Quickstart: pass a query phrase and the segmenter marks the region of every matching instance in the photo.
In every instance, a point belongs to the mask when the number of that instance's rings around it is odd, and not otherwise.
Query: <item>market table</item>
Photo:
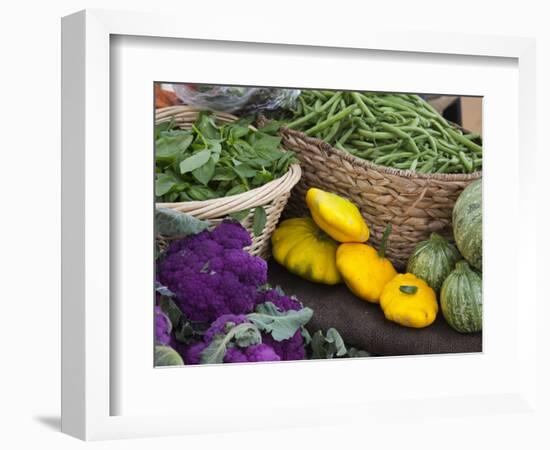
[[[378,305],[363,301],[353,295],[345,285],[329,286],[309,282],[292,274],[271,259],[269,263],[268,281],[274,286],[279,284],[288,295],[295,295],[306,306],[310,307],[315,312],[307,327],[311,334],[320,329],[324,331],[331,327],[337,328],[346,344],[383,356],[446,353],[461,353],[482,352],[482,333],[464,334],[458,333],[448,326],[440,313],[432,325],[422,329],[407,328],[386,320],[381,309]]]

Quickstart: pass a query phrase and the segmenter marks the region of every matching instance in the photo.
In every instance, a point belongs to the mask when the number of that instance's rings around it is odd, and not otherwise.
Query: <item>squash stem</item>
[[[381,258],[385,258],[385,254],[387,245],[387,242],[392,230],[392,227],[391,223],[388,223],[385,229],[383,234],[378,252],[378,256]]]

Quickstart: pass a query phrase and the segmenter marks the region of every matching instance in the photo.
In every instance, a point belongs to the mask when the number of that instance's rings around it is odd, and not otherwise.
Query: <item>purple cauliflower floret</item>
[[[171,342],[171,331],[172,327],[171,323],[169,319],[163,312],[159,306],[155,306],[155,340],[157,344],[165,345],[169,345]]]
[[[189,365],[196,364],[200,364],[201,356],[202,351],[209,345],[210,345],[217,335],[222,334],[224,335],[234,326],[249,322],[245,315],[238,315],[228,314],[221,316],[214,321],[203,337],[203,342],[196,343],[189,346],[182,352],[185,363]],[[227,348],[224,358],[224,363],[252,362],[269,361],[278,361],[281,359],[274,349],[265,343],[251,345],[245,348],[241,348],[233,345]]]
[[[274,349],[265,343],[261,343],[241,349],[236,347],[229,348],[224,358],[224,363],[252,362],[273,361],[280,361],[281,359]]]
[[[268,333],[262,333],[262,342],[272,347],[279,357],[284,361],[291,360],[302,360],[306,358],[306,353],[304,340],[300,328],[291,338],[281,341],[277,341]],[[260,294],[259,303],[272,302],[280,311],[301,310],[303,306],[296,300],[283,294],[275,289],[270,289]]]
[[[198,342],[200,343],[193,344],[179,352],[182,356],[186,365],[200,364],[200,359],[202,351],[208,346],[203,342]]]
[[[224,314],[245,314],[252,311],[256,303],[258,286],[265,284],[267,280],[267,264],[263,259],[251,255],[242,249],[245,245],[250,245],[251,241],[249,234],[241,225],[235,222],[224,221],[212,231],[205,231],[173,242],[169,247],[164,258],[158,265],[159,281],[174,293],[176,302],[189,320],[209,323]]]

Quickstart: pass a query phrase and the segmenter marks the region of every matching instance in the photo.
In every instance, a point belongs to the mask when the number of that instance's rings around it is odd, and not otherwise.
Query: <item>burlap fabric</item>
[[[271,259],[269,266],[269,282],[273,285],[280,285],[287,294],[296,295],[303,304],[315,310],[307,329],[312,333],[320,329],[325,331],[331,327],[337,328],[347,344],[381,356],[447,353],[480,352],[482,348],[482,333],[461,334],[449,327],[440,313],[434,323],[428,327],[421,329],[406,328],[386,320],[380,307],[357,298],[343,284],[336,286],[328,286],[309,282],[291,274]]]

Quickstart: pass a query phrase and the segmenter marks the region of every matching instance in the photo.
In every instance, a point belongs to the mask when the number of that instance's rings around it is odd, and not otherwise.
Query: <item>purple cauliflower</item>
[[[268,333],[262,332],[262,342],[270,346],[282,360],[302,360],[306,358],[305,344],[300,328],[291,338],[281,341],[277,341]],[[300,302],[283,294],[279,291],[275,289],[271,289],[261,293],[258,303],[272,302],[279,310],[284,311],[295,310],[297,311],[303,308]]]
[[[224,363],[252,362],[273,361],[280,361],[281,359],[274,349],[266,344],[262,343],[247,347],[243,349],[237,347],[233,347],[228,349],[224,358]]]
[[[201,354],[205,348],[209,346],[218,335],[225,335],[235,326],[246,323],[249,323],[245,315],[239,315],[227,314],[220,317],[214,321],[203,337],[203,342],[196,343],[186,348],[183,352],[183,357],[186,364],[200,364]],[[229,342],[223,361],[225,363],[251,362],[270,361],[278,361],[281,359],[272,347],[264,343],[256,343],[244,348],[236,346],[233,342]]]
[[[162,345],[169,345],[171,341],[171,331],[172,327],[171,323],[169,319],[163,312],[159,306],[155,306],[155,343]]]
[[[225,220],[212,231],[205,231],[171,243],[164,258],[158,265],[158,276],[161,283],[174,293],[176,302],[189,320],[210,323],[220,316],[226,314],[245,314],[252,311],[256,303],[258,286],[265,284],[267,280],[267,264],[263,259],[251,255],[242,249],[251,244],[251,238],[247,231],[238,223]]]

